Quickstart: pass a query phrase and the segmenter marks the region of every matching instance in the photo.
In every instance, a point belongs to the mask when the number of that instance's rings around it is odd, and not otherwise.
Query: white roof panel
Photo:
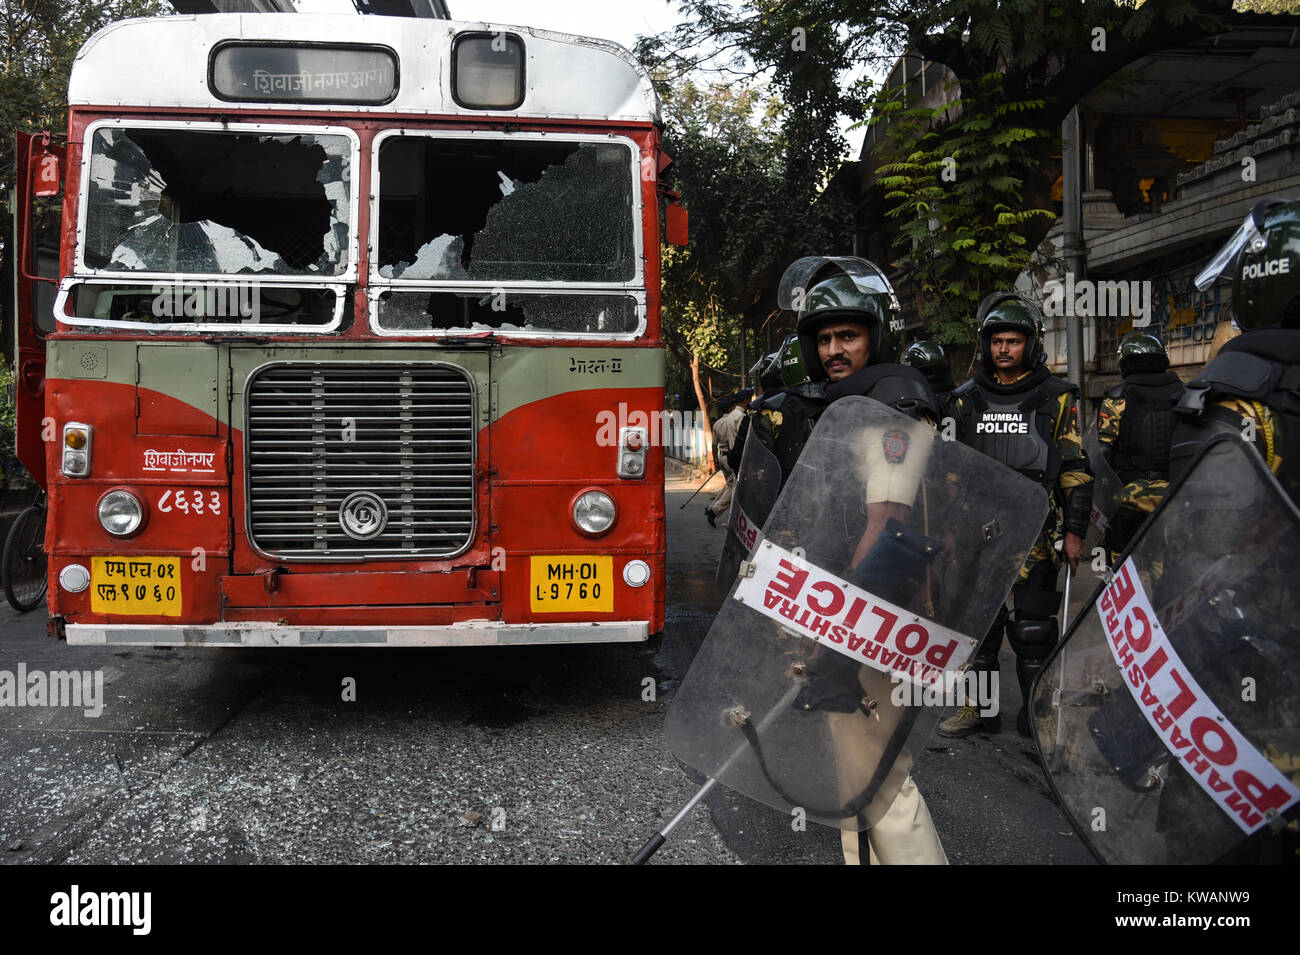
[[[74,64],[69,86],[71,106],[150,106],[250,111],[337,110],[360,112],[486,116],[500,121],[511,117],[638,121],[658,121],[658,101],[650,80],[630,52],[615,43],[524,27],[413,18],[250,13],[123,20],[102,30],[85,43]],[[214,46],[229,40],[285,42],[373,44],[392,48],[399,57],[399,90],[395,100],[382,106],[324,105],[317,103],[232,103],[215,97],[208,85],[209,56]],[[462,32],[513,33],[524,39],[526,98],[515,110],[472,110],[459,106],[451,96],[449,75],[452,38]]]

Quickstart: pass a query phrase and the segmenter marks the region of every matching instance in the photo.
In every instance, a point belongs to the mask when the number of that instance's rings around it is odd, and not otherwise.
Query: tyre
[[[0,577],[8,603],[19,613],[31,610],[43,602],[47,586],[47,559],[43,548],[45,528],[45,507],[33,506],[20,513],[9,530],[0,559]]]

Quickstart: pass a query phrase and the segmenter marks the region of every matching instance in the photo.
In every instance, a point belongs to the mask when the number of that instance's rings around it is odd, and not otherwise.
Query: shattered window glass
[[[589,334],[628,334],[637,332],[641,324],[636,299],[626,295],[576,295],[524,294],[494,290],[490,291],[441,292],[387,291],[378,295],[377,324],[384,330],[416,333],[443,330],[549,332]]]
[[[337,276],[347,271],[350,229],[351,143],[345,136],[283,133],[272,134],[178,129],[130,129],[114,127],[96,130],[91,148],[84,255],[87,268],[131,272],[312,275]]]
[[[520,139],[457,140],[416,136],[386,138],[380,145],[378,267],[381,277],[408,280],[486,281],[627,282],[635,278],[632,154],[627,144]]]
[[[307,326],[316,328],[329,325],[334,319],[337,294],[331,289],[319,286],[270,287],[260,282],[214,282],[135,284],[85,282],[72,285],[70,313],[83,323],[122,322],[143,325],[230,325]]]

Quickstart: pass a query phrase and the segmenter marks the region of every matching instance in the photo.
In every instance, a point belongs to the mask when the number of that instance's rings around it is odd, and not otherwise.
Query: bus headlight
[[[583,491],[575,500],[572,509],[572,517],[575,524],[583,533],[594,536],[606,533],[614,524],[616,513],[614,501],[608,494],[599,490]]]
[[[135,494],[124,490],[117,490],[106,493],[100,500],[98,506],[98,519],[103,529],[113,536],[124,537],[134,534],[141,528],[144,520],[144,510],[142,502]]]
[[[63,426],[62,459],[61,472],[69,477],[87,477],[90,473],[93,430],[87,423],[69,422]]]

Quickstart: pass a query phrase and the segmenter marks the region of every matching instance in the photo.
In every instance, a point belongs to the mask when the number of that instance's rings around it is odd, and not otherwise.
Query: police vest
[[[963,425],[962,441],[1052,491],[1060,472],[1061,456],[1053,436],[1061,395],[1074,392],[1073,385],[1049,374],[1027,390],[1009,394],[995,392],[979,386],[978,379],[971,379],[955,390],[954,396],[960,400]]]
[[[1175,374],[1167,373],[1133,375],[1107,393],[1108,398],[1125,400],[1119,433],[1113,447],[1111,463],[1118,477],[1126,483],[1139,479],[1168,480],[1170,454],[1175,418],[1173,409],[1183,391],[1183,385]]]

